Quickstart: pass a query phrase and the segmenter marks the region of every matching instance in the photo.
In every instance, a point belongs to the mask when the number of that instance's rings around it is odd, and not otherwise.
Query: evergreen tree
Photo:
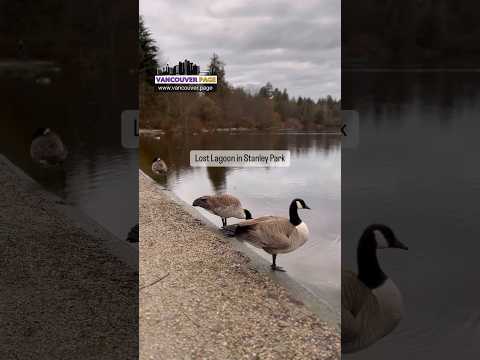
[[[139,18],[139,72],[140,78],[149,83],[154,81],[153,78],[156,74],[159,67],[158,59],[159,51],[155,41],[152,36],[151,31],[145,26],[144,20],[141,15]]]
[[[217,92],[223,93],[228,87],[228,85],[225,79],[225,64],[224,62],[220,60],[219,56],[215,53],[214,53],[210,61],[210,63],[208,67],[209,73],[217,76]]]
[[[266,85],[260,88],[259,93],[260,96],[266,98],[271,98],[273,95],[273,85],[269,82],[267,82]]]

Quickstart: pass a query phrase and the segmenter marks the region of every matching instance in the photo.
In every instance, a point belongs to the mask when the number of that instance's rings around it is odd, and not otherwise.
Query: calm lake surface
[[[227,192],[238,197],[244,206],[252,212],[253,216],[274,215],[288,217],[288,210],[291,200],[297,197],[303,198],[312,209],[300,211],[300,217],[308,224],[311,236],[309,240],[304,246],[292,253],[278,256],[277,262],[308,289],[329,303],[334,310],[339,310],[340,272],[340,192],[341,160],[340,137],[336,135],[289,133],[277,134],[267,133],[241,133],[223,134],[218,133],[193,136],[173,136],[162,135],[158,138],[146,135],[141,137],[140,155],[141,169],[186,202],[191,204],[195,198],[204,195]],[[291,166],[287,168],[191,168],[189,162],[189,151],[203,149],[215,150],[276,149],[287,149],[291,151]],[[151,160],[159,155],[166,162],[169,169],[168,177],[155,175],[151,171]],[[199,208],[202,214],[220,227],[221,219]],[[270,262],[272,257],[262,251],[257,251]],[[229,219],[229,223],[237,222],[237,219]]]
[[[120,239],[125,239],[130,228],[138,222],[138,149],[129,150],[122,147],[120,129],[120,109],[129,103],[114,96],[105,98],[105,94],[111,95],[113,93],[98,85],[98,77],[96,82],[77,74],[75,69],[63,69],[53,72],[46,69],[33,67],[38,74],[29,74],[26,70],[18,71],[18,75],[0,79],[1,98],[0,103],[0,152],[38,182],[47,190],[59,196],[67,203],[79,209]],[[49,127],[61,136],[70,153],[63,167],[45,168],[37,165],[30,159],[30,145],[33,133],[39,127]],[[51,81],[50,85],[41,85],[37,83],[38,77],[48,77]]]
[[[480,229],[479,225],[480,173],[479,161],[480,77],[478,73],[347,73],[342,75],[344,91],[356,94],[342,99],[352,98],[353,108],[359,111],[360,119],[359,147],[354,149],[342,149],[342,266],[356,269],[355,253],[358,239],[365,226],[373,222],[384,223],[391,226],[400,240],[409,246],[409,251],[384,250],[379,253],[379,260],[383,269],[396,283],[403,295],[406,309],[405,317],[394,332],[364,351],[344,357],[350,359],[368,360],[377,359],[403,360],[408,359],[478,359],[480,351],[480,302],[479,279]],[[386,89],[385,84],[396,84]]]

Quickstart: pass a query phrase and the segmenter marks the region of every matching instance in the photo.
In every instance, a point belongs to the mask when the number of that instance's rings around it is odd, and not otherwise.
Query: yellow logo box
[[[206,75],[204,76],[199,76],[199,83],[206,84],[217,84],[217,76],[215,75]]]

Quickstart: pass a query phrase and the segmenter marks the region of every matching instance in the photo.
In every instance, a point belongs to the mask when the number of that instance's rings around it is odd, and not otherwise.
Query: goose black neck
[[[372,230],[365,232],[360,239],[357,250],[358,276],[360,280],[368,287],[372,289],[376,288],[384,283],[387,277],[380,267],[376,252],[376,243],[373,232]]]
[[[295,226],[299,225],[302,221],[299,216],[297,206],[295,201],[293,201],[290,206],[289,212],[290,222]]]

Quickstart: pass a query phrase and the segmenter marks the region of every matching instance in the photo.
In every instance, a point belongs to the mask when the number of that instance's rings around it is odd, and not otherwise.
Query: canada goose
[[[295,199],[290,203],[289,214],[289,219],[275,216],[266,216],[232,225],[225,228],[225,234],[229,236],[234,236],[241,241],[245,241],[258,248],[260,248],[272,255],[272,263],[271,268],[275,271],[285,271],[276,265],[276,258],[277,254],[288,253],[293,251],[300,247],[308,240],[309,232],[307,225],[301,220],[298,214],[298,209],[310,209],[302,199]]]
[[[30,148],[30,153],[33,160],[40,164],[48,166],[61,164],[66,159],[68,152],[59,135],[47,128],[38,128],[34,134]]]
[[[127,236],[127,241],[131,242],[132,243],[138,243],[139,241],[139,224],[137,224],[132,227]]]
[[[151,168],[153,172],[159,175],[166,173],[168,170],[167,166],[163,160],[158,157],[152,161],[152,165]]]
[[[408,250],[407,246],[400,242],[388,226],[377,224],[372,224],[366,228],[359,241],[357,251],[358,275],[349,270],[342,269],[342,307],[341,311],[342,345],[342,353],[349,353],[356,352],[369,346],[388,334],[398,325],[403,315],[403,302],[401,293],[394,283],[381,269],[376,254],[376,249],[393,248]]]
[[[203,208],[213,214],[221,217],[223,226],[227,226],[227,218],[233,217],[240,219],[252,219],[252,216],[249,210],[244,209],[239,199],[231,195],[227,194],[217,195],[203,196],[199,198],[195,199],[192,205],[195,207],[197,206]]]

